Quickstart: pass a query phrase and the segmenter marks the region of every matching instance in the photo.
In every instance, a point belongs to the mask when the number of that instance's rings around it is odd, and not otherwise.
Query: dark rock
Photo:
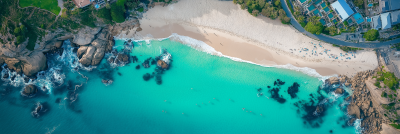
[[[151,77],[152,76],[148,73],[147,73],[143,75],[143,79],[146,81],[148,81]]]
[[[4,79],[7,79],[9,76],[8,72],[7,74],[6,72],[3,76]]]
[[[142,63],[142,66],[145,68],[149,68],[150,67],[150,63],[149,65],[151,58],[151,57],[147,59]]]
[[[22,93],[27,96],[31,96],[36,94],[38,91],[37,87],[34,85],[27,85]]]
[[[138,65],[137,64],[136,69],[140,69],[140,65]]]
[[[151,61],[151,65],[155,65],[157,63],[155,59],[152,59]]]
[[[274,88],[268,91],[271,93],[271,98],[272,98],[279,102],[280,103],[285,103],[286,102],[286,98],[285,100],[282,96],[279,95],[279,88]]]
[[[122,76],[122,74],[120,72],[116,73],[120,76]]]
[[[132,56],[132,61],[133,63],[138,62],[138,58],[136,56]]]
[[[329,83],[332,84],[338,84],[339,83],[339,79],[336,77],[330,77],[328,80]]]
[[[288,93],[291,97],[292,98],[296,98],[297,96],[297,94],[299,90],[300,85],[296,82],[294,82],[294,84],[288,88]]]
[[[129,62],[129,56],[126,54],[119,53],[117,57],[117,58],[120,62],[127,63]]]
[[[324,111],[324,109],[322,105],[318,105],[316,108],[316,113],[319,114],[323,113]]]
[[[61,103],[62,99],[61,98],[57,98],[55,101],[55,103],[58,103],[56,104]]]
[[[162,83],[161,75],[156,75],[156,83],[159,85],[163,84]]]
[[[108,59],[109,64],[110,63],[114,63],[115,59],[115,58],[112,57]]]

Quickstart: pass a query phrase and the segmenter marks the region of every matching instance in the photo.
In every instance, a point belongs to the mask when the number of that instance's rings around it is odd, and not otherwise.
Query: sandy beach
[[[261,16],[256,17],[252,16],[246,11],[241,9],[231,1],[203,0],[182,0],[177,3],[171,4],[164,7],[160,6],[156,6],[145,13],[140,21],[142,31],[135,33],[133,28],[128,35],[119,35],[120,38],[151,39],[165,38],[174,33],[181,35],[190,37],[204,42],[223,54],[231,57],[235,57],[258,64],[268,66],[281,66],[289,64],[298,67],[306,67],[314,69],[320,74],[324,76],[338,74],[342,74],[350,76],[356,72],[375,69],[378,64],[375,52],[371,49],[361,50],[354,54],[345,52],[330,44],[318,41],[308,37],[299,32],[291,26],[282,24],[279,20],[274,20]],[[126,30],[121,33],[126,33]]]

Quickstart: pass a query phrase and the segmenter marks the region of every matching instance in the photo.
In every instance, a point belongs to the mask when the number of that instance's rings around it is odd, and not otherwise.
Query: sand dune
[[[346,56],[340,57],[340,53],[344,54],[347,53],[327,43],[317,41],[302,34],[297,32],[292,26],[283,24],[278,20],[272,20],[268,18],[260,16],[256,17],[252,16],[246,11],[241,9],[230,1],[204,0],[182,0],[177,3],[164,7],[157,6],[149,10],[140,21],[143,31],[133,34],[134,32],[128,35],[120,35],[120,37],[127,38],[164,38],[169,36],[173,33],[191,37],[204,42],[225,55],[239,58],[259,64],[270,66],[291,64],[298,67],[307,67],[312,68],[322,75],[344,74],[349,75],[359,71],[374,69],[378,64],[375,52],[370,49],[356,52],[355,57],[350,54]],[[328,58],[333,56],[339,56],[338,59]],[[300,51],[305,48],[309,51]],[[327,54],[323,51],[327,50]],[[352,59],[345,59],[348,57]]]

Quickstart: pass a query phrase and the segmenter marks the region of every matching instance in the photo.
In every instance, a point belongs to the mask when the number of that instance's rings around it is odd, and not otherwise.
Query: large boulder
[[[328,80],[330,84],[338,84],[339,83],[339,79],[336,77],[330,77]]]
[[[93,55],[95,54],[96,50],[96,48],[92,46],[89,46],[86,52],[79,61],[82,65],[87,66],[91,65],[92,63]]]
[[[27,96],[31,96],[37,93],[38,90],[36,86],[34,85],[27,85],[24,89],[24,91],[22,93]]]
[[[349,104],[351,105],[348,105],[347,110],[348,114],[352,116],[354,116],[358,119],[360,119],[361,114],[360,113],[360,109],[357,105],[353,104]]]
[[[345,91],[341,88],[337,88],[334,92],[336,93],[334,94],[343,94],[344,92]]]
[[[35,52],[37,53],[32,53],[30,56],[25,59],[22,60],[23,62],[22,70],[25,75],[29,77],[35,75],[37,72],[45,70],[47,67],[47,60],[45,55],[41,52]]]
[[[158,60],[157,62],[157,66],[162,68],[163,69],[168,69],[169,65],[165,62],[162,60]]]
[[[89,28],[87,27],[83,29],[80,29],[78,33],[74,35],[74,39],[73,39],[72,43],[74,43],[78,45],[87,45],[91,43],[95,38],[95,35],[99,33],[101,29],[102,28]]]
[[[80,58],[85,54],[88,48],[88,46],[83,46],[79,47],[79,49],[77,51],[77,56]]]
[[[94,53],[91,65],[94,66],[98,65],[100,63],[103,58],[105,54],[104,55],[105,51],[105,48],[97,48],[95,53]]]

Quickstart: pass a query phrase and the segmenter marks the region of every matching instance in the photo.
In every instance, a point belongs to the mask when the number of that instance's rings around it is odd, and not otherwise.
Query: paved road
[[[385,42],[369,43],[361,42],[363,43],[355,43],[347,42],[339,40],[325,36],[312,34],[306,31],[294,18],[287,5],[286,0],[280,0],[283,8],[289,18],[291,18],[291,23],[298,31],[303,33],[312,38],[319,40],[321,40],[328,43],[341,45],[346,46],[356,47],[369,48],[382,48],[387,47],[391,44],[398,43],[400,42],[400,38],[393,40]]]

